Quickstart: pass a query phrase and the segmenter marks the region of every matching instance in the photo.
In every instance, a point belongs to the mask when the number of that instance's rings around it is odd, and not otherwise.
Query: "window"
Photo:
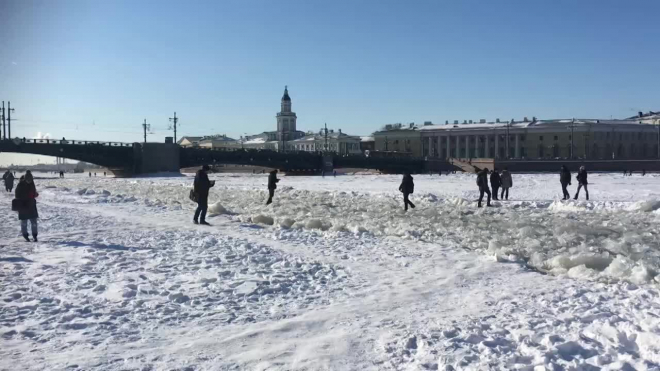
[[[610,139],[610,132],[607,132],[606,135],[606,139]]]
[[[526,137],[525,135],[520,135],[520,141],[525,141]]]
[[[555,142],[556,141],[558,140],[558,136],[556,134],[554,137]],[[555,157],[557,157],[556,155]]]
[[[572,135],[569,135],[569,140],[573,139],[572,138]]]
[[[539,141],[543,141],[543,136],[539,136]],[[542,157],[544,156],[539,156]]]

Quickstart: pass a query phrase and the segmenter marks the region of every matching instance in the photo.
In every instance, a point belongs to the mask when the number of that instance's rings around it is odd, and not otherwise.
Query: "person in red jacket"
[[[27,222],[30,221],[32,235],[35,242],[37,242],[38,231],[38,227],[37,223],[38,215],[36,199],[39,195],[35,186],[33,177],[30,171],[27,171],[24,177],[22,177],[15,190],[15,197],[19,203],[18,211],[21,224],[21,232],[26,241],[30,242],[30,241],[27,229]]]

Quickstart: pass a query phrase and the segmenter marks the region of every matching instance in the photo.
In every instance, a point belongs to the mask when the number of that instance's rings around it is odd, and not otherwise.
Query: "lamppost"
[[[506,157],[505,157],[507,160],[510,159],[510,149],[509,144],[510,130],[510,126],[514,123],[514,119],[510,119],[512,120],[506,124]]]
[[[574,135],[575,119],[573,118],[569,127],[571,129],[570,146],[570,159],[573,160],[574,158]]]
[[[591,124],[588,124],[588,128],[584,135],[584,158],[587,159],[588,157],[588,149],[589,151],[588,144],[588,140],[590,136],[590,134]]]

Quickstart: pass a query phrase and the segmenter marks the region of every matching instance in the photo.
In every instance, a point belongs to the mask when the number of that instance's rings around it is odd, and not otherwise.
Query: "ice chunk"
[[[290,228],[294,225],[295,221],[294,219],[288,218],[284,218],[277,221],[279,222],[280,227],[285,228]]]
[[[211,215],[225,214],[228,212],[220,202],[216,202],[210,206],[208,210]]]
[[[307,229],[322,229],[323,225],[320,219],[311,219],[306,222],[305,227]]]
[[[271,217],[261,214],[255,215],[257,216],[252,217],[252,222],[255,223],[260,224],[273,225],[275,220]]]

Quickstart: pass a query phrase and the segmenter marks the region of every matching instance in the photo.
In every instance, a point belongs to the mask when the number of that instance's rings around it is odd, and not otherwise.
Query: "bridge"
[[[426,171],[426,161],[419,158],[389,158],[367,157],[363,155],[342,155],[301,151],[291,152],[279,152],[270,150],[185,148],[175,144],[155,143],[129,143],[71,140],[35,139],[0,140],[0,152],[22,153],[51,156],[86,162],[106,167],[114,173],[123,176],[160,172],[174,172],[184,168],[200,166],[204,164],[214,165],[219,164],[247,165],[274,168],[289,172],[319,172],[324,169],[341,168],[372,169],[393,173],[408,171],[416,173]]]

